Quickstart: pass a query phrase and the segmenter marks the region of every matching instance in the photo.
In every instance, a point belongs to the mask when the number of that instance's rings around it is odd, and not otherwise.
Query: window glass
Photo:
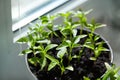
[[[12,13],[13,27],[13,31],[21,27],[35,19],[40,16],[57,7],[61,5],[67,1],[69,0],[12,0],[12,4],[11,2],[12,6]]]

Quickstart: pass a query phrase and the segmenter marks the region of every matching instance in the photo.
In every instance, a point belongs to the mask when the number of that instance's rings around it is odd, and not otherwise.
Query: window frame
[[[69,1],[70,0],[57,0],[53,2],[48,5],[47,5],[39,10],[28,16],[22,19],[15,23],[13,23],[12,28],[13,33],[14,31],[18,30],[18,29],[23,27],[29,23],[37,19],[38,17],[43,15],[57,8],[58,7],[62,6],[63,5]]]

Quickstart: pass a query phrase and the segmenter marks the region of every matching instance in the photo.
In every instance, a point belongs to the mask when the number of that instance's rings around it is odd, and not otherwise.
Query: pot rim
[[[25,59],[26,65],[28,70],[35,80],[38,80],[36,76],[34,75],[36,74],[33,74],[29,67],[27,58],[27,54],[25,55]]]

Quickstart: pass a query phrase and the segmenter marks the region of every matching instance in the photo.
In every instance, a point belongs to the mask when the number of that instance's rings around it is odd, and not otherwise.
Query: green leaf
[[[84,15],[81,20],[82,23],[81,24],[85,23],[87,20],[87,19]]]
[[[80,44],[74,44],[73,43],[72,48],[79,47],[80,47]]]
[[[116,73],[114,76],[116,79],[116,80],[120,80],[120,75]]]
[[[59,35],[55,32],[52,33],[57,37],[59,37]]]
[[[104,47],[103,46],[104,42],[100,42],[95,44],[98,45],[95,49],[94,51],[95,53],[95,57],[98,57],[101,53],[103,51],[108,51],[110,50]]]
[[[77,33],[77,30],[75,29],[72,30],[73,37],[76,37]]]
[[[74,68],[72,66],[68,66],[64,68],[71,71],[74,71]]]
[[[32,64],[36,66],[36,65],[39,61],[39,58],[37,57],[33,57],[27,60]]]
[[[45,49],[46,51],[46,52],[51,49],[59,45],[55,44],[50,44],[48,45],[47,45]]]
[[[27,50],[23,50],[19,55],[19,56],[31,53],[33,51],[29,49],[25,49]]]
[[[111,51],[109,49],[102,47],[101,47],[97,50],[100,51]]]
[[[120,68],[119,66],[118,68],[114,69],[114,72],[117,73],[119,72]]]
[[[91,80],[89,78],[84,76],[83,79],[86,80]]]
[[[83,15],[84,14],[80,11],[78,11],[74,13],[74,16],[77,17],[81,18]]]
[[[33,49],[40,49],[41,50],[42,49],[41,46],[34,46]]]
[[[33,29],[32,27],[28,27],[28,28],[31,32]],[[30,24],[32,24],[31,22]]]
[[[57,65],[57,63],[55,62],[51,62],[48,67],[48,71],[49,71]]]
[[[45,54],[45,58],[46,57],[53,62],[57,62],[55,63],[59,64],[59,61],[55,58],[52,56],[48,54]]]
[[[65,40],[67,41],[63,41],[56,49],[56,50],[60,50],[65,47],[67,47],[71,45],[71,41],[69,40]]]
[[[35,55],[41,53],[41,51],[35,51],[34,55],[35,53]]]
[[[37,25],[35,26],[39,28],[40,26],[38,23],[34,24]]]
[[[38,43],[45,43],[50,44],[50,40],[46,39],[44,40],[40,40],[36,42]]]
[[[50,22],[47,26],[47,28],[51,31],[53,31],[53,24],[51,23]]]
[[[43,38],[43,39],[49,36],[50,32],[43,31],[41,34],[42,35],[41,38]]]
[[[17,43],[27,43],[28,42],[28,38],[27,37],[23,37],[19,39],[18,38]]]
[[[76,44],[81,40],[79,39],[86,37],[88,35],[78,35],[80,36],[76,36],[74,42],[72,43]]]
[[[70,28],[63,28],[61,31],[61,32],[65,37],[67,37],[65,36],[70,34]]]
[[[71,23],[72,22],[65,21],[64,23],[66,26],[66,28],[72,28]]]
[[[90,61],[91,60],[95,61],[96,59],[96,57],[90,57]]]
[[[69,47],[71,46],[72,42],[69,40],[64,41],[66,42]]]
[[[95,19],[92,19],[91,22],[91,26],[95,27],[96,22]]]
[[[110,70],[106,72],[103,77],[102,80],[107,80],[109,78],[112,71],[113,70]]]
[[[106,43],[102,41],[103,42],[98,42],[95,44],[101,47],[104,45],[102,44],[106,44]]]
[[[28,39],[29,41],[33,41],[34,40],[33,35],[28,33]]]
[[[35,45],[35,41],[33,40],[31,41],[29,41],[28,44],[29,47],[34,47]]]
[[[62,16],[64,17],[67,18],[70,16],[71,12],[69,11],[70,12],[60,13],[58,14]]]
[[[107,25],[105,24],[97,24],[96,27],[97,28],[105,27]]]
[[[43,69],[46,65],[47,61],[48,60],[44,57],[40,59],[41,66],[41,70],[43,70]]]
[[[97,80],[102,80],[99,78],[97,78]]]
[[[72,29],[74,29],[81,25],[82,24],[74,24],[73,26],[72,24]]]
[[[63,44],[59,45],[56,49],[56,50],[60,50],[65,47],[68,47],[68,44],[64,45],[66,44]]]
[[[63,47],[58,51],[57,56],[58,58],[62,58],[66,52],[67,51],[66,47]]]
[[[73,56],[71,57],[73,58],[79,58],[81,56],[75,55]]]
[[[39,19],[42,21],[42,24],[47,24],[49,21],[47,16],[43,16]]]
[[[95,48],[94,53],[96,58],[100,55],[101,51],[100,51],[96,49]]]
[[[63,41],[62,44],[59,45],[56,49],[56,50],[60,50],[65,47],[70,47],[71,45],[71,41],[69,40],[65,40],[67,41]]]
[[[88,48],[94,50],[94,45],[90,43],[91,44],[88,43],[86,44],[83,45],[83,46]]]
[[[100,36],[95,36],[94,39],[94,41],[98,41],[96,40],[100,39]]]
[[[119,80],[120,76],[119,73],[120,67],[115,68],[115,65],[111,66],[107,63],[105,61],[105,65],[107,69],[107,71],[103,77],[103,79],[101,80],[107,80],[105,79],[110,78],[110,80]]]
[[[93,11],[93,9],[91,9],[89,10],[84,12],[85,16],[86,15]]]
[[[116,80],[120,80],[120,74],[116,79]]]
[[[114,66],[111,67],[106,61],[105,63],[104,63],[107,69],[107,70],[102,79],[103,80],[107,80],[109,78],[113,78],[114,74]],[[110,80],[115,80],[113,79],[112,79]]]
[[[52,21],[59,16],[56,15],[58,14],[53,14],[55,15],[50,15],[50,20]]]

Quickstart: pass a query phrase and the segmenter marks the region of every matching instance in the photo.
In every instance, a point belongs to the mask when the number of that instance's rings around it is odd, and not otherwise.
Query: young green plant
[[[107,79],[114,80],[120,80],[120,76],[119,71],[120,71],[120,67],[117,67],[116,69],[115,65],[111,66],[107,63],[105,61],[105,65],[107,69],[107,71],[104,75],[102,79],[103,80],[109,80]]]
[[[104,24],[100,24],[96,23],[93,19],[92,22],[89,24],[87,24],[87,28],[91,31],[88,33],[88,37],[87,40],[86,40],[84,45],[83,46],[88,48],[92,50],[93,50],[95,56],[90,58],[92,60],[96,60],[97,56],[98,58],[99,56],[100,55],[102,51],[110,51],[102,45],[106,44],[104,43],[106,42],[101,41],[99,42],[97,41],[101,38],[100,37],[99,35],[95,35],[94,33],[96,29],[106,26]]]

